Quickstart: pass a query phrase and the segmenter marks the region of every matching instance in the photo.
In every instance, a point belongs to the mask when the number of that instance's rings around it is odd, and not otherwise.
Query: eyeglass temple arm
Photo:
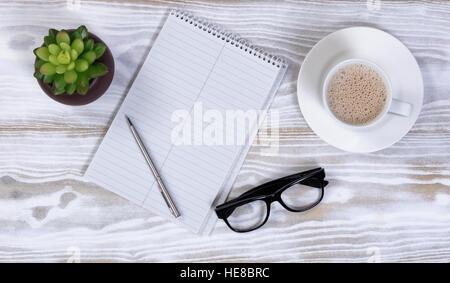
[[[283,186],[287,184],[288,184],[294,180],[302,178],[307,175],[312,173],[314,172],[316,173],[312,176],[301,181],[299,182],[302,183],[302,184],[311,178],[317,178],[317,177],[322,180],[325,178],[325,173],[323,168],[319,167],[317,168],[302,172],[283,177],[263,184],[252,189],[244,193],[238,197],[238,198],[250,195],[256,192],[259,192],[265,189],[274,187],[275,186]],[[314,185],[311,186],[315,187],[317,186],[317,182],[308,182]],[[309,184],[304,184],[307,185]]]
[[[274,187],[281,187],[288,184],[297,179],[304,179],[299,181],[300,184],[311,178],[318,178],[322,181],[325,177],[324,169],[319,167],[314,169],[294,174],[274,180],[256,187],[242,194],[233,200],[237,200],[248,197],[255,194],[259,194],[266,189],[270,189]],[[317,187],[322,184],[320,184],[317,182],[308,182],[307,185],[311,184],[312,187]]]
[[[330,183],[322,178],[317,178],[313,177],[308,179],[307,179],[300,182],[301,184],[312,187],[317,188],[324,188]]]

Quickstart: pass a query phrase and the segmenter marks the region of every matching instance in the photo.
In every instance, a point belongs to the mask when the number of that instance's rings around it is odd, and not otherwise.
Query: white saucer
[[[353,152],[371,152],[383,149],[390,146],[401,139],[411,128],[419,115],[423,101],[423,82],[421,72],[415,59],[407,47],[390,34],[374,28],[366,27],[353,27],[340,30],[328,35],[317,43],[307,55],[301,67],[297,84],[297,92],[299,104],[303,115],[308,124],[317,135],[329,144],[346,151]],[[341,61],[353,58],[365,59],[374,62],[383,69],[391,81],[393,98],[410,103],[413,107],[411,117],[405,117],[389,114],[375,125],[356,129],[349,129],[338,124],[327,112],[322,100],[322,87],[325,76],[332,67]]]

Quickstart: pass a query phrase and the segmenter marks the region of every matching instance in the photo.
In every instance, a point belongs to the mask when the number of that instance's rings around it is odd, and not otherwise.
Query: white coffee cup
[[[412,109],[412,105],[409,103],[395,99],[393,97],[391,83],[388,77],[384,71],[377,65],[369,60],[363,59],[349,59],[340,62],[331,68],[326,77],[323,84],[323,89],[322,93],[324,105],[330,115],[340,124],[349,127],[364,127],[371,126],[382,120],[383,117],[389,114],[392,114],[407,117],[411,116]],[[387,89],[387,93],[386,102],[383,109],[378,116],[369,122],[364,124],[358,125],[349,124],[342,121],[336,117],[329,107],[327,100],[327,92],[330,80],[337,71],[343,67],[350,64],[356,64],[354,63],[366,65],[376,70],[378,74],[382,77]]]

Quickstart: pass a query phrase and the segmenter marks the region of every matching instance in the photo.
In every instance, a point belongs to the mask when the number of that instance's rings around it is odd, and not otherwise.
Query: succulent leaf
[[[71,59],[70,57],[70,53],[68,51],[64,50],[63,50],[58,54],[57,59],[60,64],[69,64]]]
[[[56,44],[50,44],[48,47],[49,53],[53,55],[58,55],[61,50],[61,48]]]
[[[34,74],[34,77],[38,79],[38,80],[42,80],[44,77],[45,76],[38,71],[37,70]]]
[[[48,36],[49,36],[55,40],[56,43],[56,36],[58,32],[57,30],[53,29],[49,29],[49,33]]]
[[[76,72],[73,70],[69,70],[71,71],[66,71],[64,74],[64,79],[67,84],[71,84],[75,82],[76,82],[78,76]]]
[[[80,58],[82,59],[77,59],[75,62],[75,70],[78,72],[83,72],[87,70],[89,66],[88,60]]]
[[[89,51],[93,49],[94,45],[94,40],[92,39],[85,39],[84,42],[84,49],[85,51]]]
[[[97,59],[101,57],[105,51],[106,49],[106,45],[102,43],[96,43],[93,48],[94,53],[95,51],[96,57]]]
[[[63,94],[65,92],[65,88],[59,88],[53,87],[52,89],[54,94],[57,95]]]
[[[80,38],[79,40],[78,38],[74,40],[71,45],[71,48],[77,51],[78,54],[82,54],[82,53],[84,49],[84,43]]]
[[[88,77],[90,78],[94,78],[105,75],[108,71],[108,69],[106,65],[100,62],[96,62],[90,66],[87,72]]]
[[[86,81],[77,85],[77,91],[79,94],[84,95],[88,92],[89,86],[89,82],[87,79]]]
[[[70,45],[64,42],[60,43],[59,45],[61,49],[66,51],[70,51],[71,49]]]
[[[88,37],[88,32],[87,28],[83,25],[79,27],[78,27],[76,31],[77,32],[81,35],[81,39],[84,39]]]
[[[55,89],[64,89],[66,85],[66,83],[64,79],[64,76],[62,75],[56,75],[54,79],[53,85]]]
[[[78,58],[78,54],[79,54],[75,49],[71,49],[70,53],[72,62],[74,61]]]
[[[107,74],[108,73],[108,69],[106,65],[100,62],[96,62],[95,64],[97,69],[98,75],[99,76],[103,76]]]
[[[43,64],[40,69],[39,72],[44,75],[54,75],[56,72],[56,67],[50,63],[46,62],[48,63]]]
[[[70,43],[70,37],[68,33],[64,30],[60,30],[56,35],[56,42],[61,45],[61,43],[71,44]]]
[[[43,78],[43,82],[49,84],[53,82],[55,75],[45,75]]]
[[[77,31],[73,32],[70,36],[71,42],[72,42],[76,39],[81,39],[82,41],[81,34]]]
[[[34,53],[35,55],[42,60],[49,62],[49,51],[47,47],[40,47],[36,49],[35,48]]]
[[[49,47],[50,44],[52,44],[56,43],[55,39],[49,36],[45,36],[44,38],[44,42],[45,46]]]
[[[97,69],[95,65],[93,64],[92,66],[91,64],[86,72],[88,78],[91,79],[96,78],[97,76]]]
[[[86,74],[87,73],[80,73],[80,74],[77,81],[77,92],[82,95],[85,95],[87,92],[89,88],[89,80]]]
[[[57,59],[57,56],[56,56],[52,54],[50,55],[49,56],[49,62],[56,66],[60,64],[59,63]]]
[[[71,95],[76,91],[77,85],[74,83],[66,85],[65,89],[67,94]]]
[[[55,70],[57,74],[63,74],[65,73],[67,69],[67,65],[61,65],[63,64],[56,66]]]
[[[35,64],[35,68],[38,69],[40,69],[41,66],[47,62],[43,60],[37,60]]]
[[[74,69],[75,67],[75,62],[72,61],[71,63],[67,65],[67,70],[69,71]]]
[[[82,54],[82,58],[86,60],[87,60],[88,63],[91,64],[95,61],[96,57],[96,56],[95,52],[91,50],[92,51],[88,51]]]

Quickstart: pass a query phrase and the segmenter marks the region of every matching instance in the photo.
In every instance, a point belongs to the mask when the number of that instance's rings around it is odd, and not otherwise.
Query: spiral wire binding
[[[231,44],[231,45],[257,57],[268,63],[278,67],[279,68],[286,68],[287,62],[282,58],[278,56],[273,55],[266,52],[261,48],[253,45],[247,40],[241,38],[236,34],[231,33],[221,28],[217,25],[211,23],[205,19],[197,17],[187,12],[181,10],[175,9],[170,12],[170,14],[175,16],[181,20],[193,25],[198,28],[209,33],[210,34]]]

